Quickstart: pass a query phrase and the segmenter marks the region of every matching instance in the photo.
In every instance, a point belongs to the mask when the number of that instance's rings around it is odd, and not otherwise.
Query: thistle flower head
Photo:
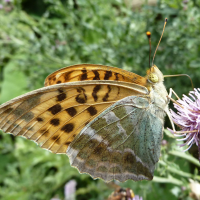
[[[132,200],[143,200],[143,198],[138,196],[139,195],[135,195],[133,199],[129,199]]]
[[[187,145],[189,147],[184,150],[184,151],[188,150],[195,143],[198,147],[199,153],[200,151],[200,88],[196,88],[198,89],[195,89],[189,93],[189,96],[183,95],[183,98],[176,101],[177,103],[178,104],[174,103],[174,107],[176,108],[177,112],[176,114],[173,110],[170,110],[174,123],[178,125],[182,131],[178,131],[174,132],[173,130],[169,129],[175,136],[180,138],[182,138],[177,140],[181,141],[181,140],[186,142],[182,144],[179,146],[183,146]],[[199,155],[199,159],[200,161],[200,157]]]

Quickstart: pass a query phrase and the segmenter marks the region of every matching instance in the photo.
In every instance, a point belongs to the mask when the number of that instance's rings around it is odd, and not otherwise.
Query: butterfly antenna
[[[149,44],[149,69],[151,66],[150,65],[151,51],[151,32],[147,31],[146,34],[148,38]]]
[[[174,75],[166,75],[162,76],[165,78],[166,77],[176,77],[185,76],[189,78],[193,89],[194,91],[194,86],[192,80],[190,76],[186,74],[178,74]]]
[[[152,61],[152,67],[153,65],[154,59],[158,48],[162,38],[165,28],[167,22],[167,18],[165,18],[165,20],[163,30],[159,41],[154,54]]]

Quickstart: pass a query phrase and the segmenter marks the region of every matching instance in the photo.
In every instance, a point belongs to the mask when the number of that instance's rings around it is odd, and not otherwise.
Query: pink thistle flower
[[[173,110],[170,110],[174,123],[176,124],[180,127],[181,131],[178,131],[174,132],[173,130],[169,129],[176,137],[183,137],[180,139],[176,139],[179,141],[185,141],[185,143],[179,146],[183,146],[187,145],[189,147],[183,151],[185,151],[189,150],[192,145],[195,144],[197,145],[199,153],[199,162],[200,160],[200,88],[196,88],[198,89],[195,89],[189,93],[189,96],[183,95],[183,98],[176,101],[177,103],[178,104],[174,103],[174,107],[178,110],[176,114]]]
[[[138,196],[139,195],[135,195],[134,198],[130,199],[131,200],[143,200],[143,198]]]
[[[68,200],[74,200],[75,198],[76,186],[77,184],[75,180],[70,180],[70,181],[66,183],[64,189],[65,199]]]

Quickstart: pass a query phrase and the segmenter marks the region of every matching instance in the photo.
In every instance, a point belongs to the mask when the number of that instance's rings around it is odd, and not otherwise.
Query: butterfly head
[[[163,74],[162,73],[158,68],[156,65],[153,65],[147,72],[147,79],[150,84],[155,84],[161,82],[165,81],[164,80]]]

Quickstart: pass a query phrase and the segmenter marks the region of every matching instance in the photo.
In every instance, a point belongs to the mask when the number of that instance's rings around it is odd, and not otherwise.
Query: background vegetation
[[[132,71],[143,76],[148,68],[149,47],[145,32],[152,31],[152,48],[154,52],[162,31],[165,17],[169,18],[167,26],[155,59],[155,64],[162,70],[163,74],[187,74],[191,76],[195,87],[199,87],[200,68],[200,0],[181,1],[159,0],[152,6],[145,4],[140,7],[131,7],[128,1],[116,0],[13,0],[0,0],[0,104],[21,94],[42,87],[45,77],[57,69],[70,65],[81,63],[89,63],[109,65]],[[67,155],[55,155],[40,148],[33,143],[20,137],[15,138],[0,131],[0,198],[4,200],[22,200],[47,200],[55,197],[64,198],[63,188],[66,182],[73,179],[77,181],[76,192],[76,199],[80,200],[89,199],[106,199],[114,189],[109,185],[100,180],[94,180],[87,175],[80,175],[77,170],[69,166]],[[128,187],[141,196],[146,200],[160,199],[165,200],[185,200],[198,199],[191,187],[189,178],[200,182],[199,163],[194,157],[198,157],[196,148],[191,149],[192,157],[188,152],[183,154],[174,139],[166,130],[162,147],[162,154],[156,170],[154,181],[149,182],[145,181],[139,182],[128,181],[119,185],[123,187]],[[189,79],[185,77],[167,78],[165,84],[168,90],[171,86],[179,95],[186,94],[192,89]],[[199,187],[198,182],[195,183]]]

